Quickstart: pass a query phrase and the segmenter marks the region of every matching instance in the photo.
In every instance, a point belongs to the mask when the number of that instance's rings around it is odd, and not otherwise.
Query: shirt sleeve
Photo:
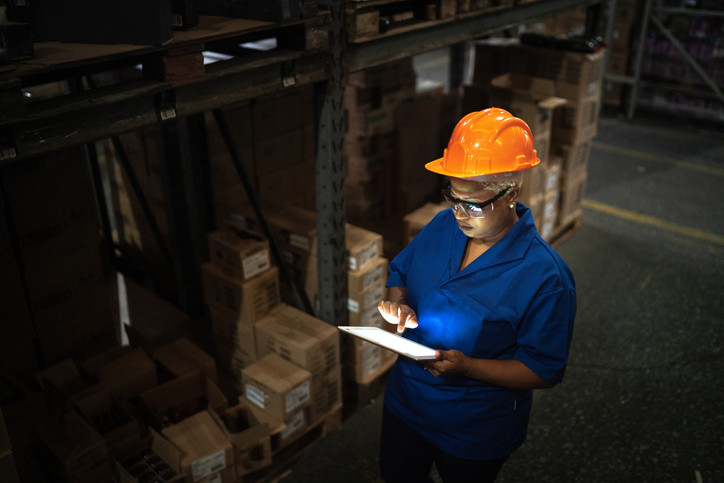
[[[568,359],[576,310],[576,297],[574,288],[566,287],[561,287],[554,290],[539,293],[533,301],[520,327],[518,334],[518,347],[515,353],[514,358],[520,361],[539,376],[549,382],[557,383],[562,381]]]

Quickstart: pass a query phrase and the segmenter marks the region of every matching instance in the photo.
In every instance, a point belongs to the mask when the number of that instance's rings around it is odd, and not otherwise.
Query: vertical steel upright
[[[345,126],[344,103],[344,81],[346,72],[345,57],[344,0],[330,0],[327,7],[330,11],[330,77],[323,95],[319,117],[317,154],[315,171],[318,253],[318,291],[317,310],[319,318],[333,325],[344,325],[347,320],[347,282],[345,244],[345,227],[346,223],[345,200],[345,171],[344,140]]]

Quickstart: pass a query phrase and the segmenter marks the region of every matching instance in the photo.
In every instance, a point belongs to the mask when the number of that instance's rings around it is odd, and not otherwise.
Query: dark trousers
[[[507,457],[491,460],[480,461],[458,458],[447,454],[424,438],[402,421],[391,413],[384,407],[383,412],[380,453],[380,469],[382,478],[388,483],[423,483],[431,481],[429,475],[434,461],[438,472],[444,483],[493,483]]]

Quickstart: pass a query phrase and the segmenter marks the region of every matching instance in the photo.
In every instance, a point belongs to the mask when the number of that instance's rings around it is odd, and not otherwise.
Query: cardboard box
[[[588,163],[592,146],[592,140],[586,141],[572,145],[558,145],[555,149],[556,154],[562,158],[562,169],[565,177],[570,178],[575,178],[579,179],[586,176]]]
[[[350,337],[345,337],[343,340],[346,347],[345,355],[344,371],[345,377],[361,384],[366,384],[371,382],[392,367],[397,356],[394,352],[385,349],[371,343]]]
[[[233,456],[232,445],[216,422],[208,412],[204,410],[162,430],[163,435],[184,453],[181,459],[181,467],[187,482],[195,482],[220,473],[228,467],[233,467]],[[235,475],[231,474],[232,479],[224,479],[224,476],[219,475],[219,481],[231,483],[235,481]]]
[[[383,320],[376,305],[375,305],[358,312],[350,311],[348,313],[348,321],[349,325],[370,326],[383,326]],[[384,325],[392,325],[385,322]]]
[[[282,304],[257,323],[255,327],[257,354],[260,359],[267,355],[273,353],[308,371],[313,375],[324,374],[335,369],[340,363],[339,332],[336,327],[320,320],[292,306]]]
[[[199,371],[195,371],[147,390],[140,394],[140,405],[149,425],[159,431],[172,424],[176,424],[192,415],[205,410],[222,411],[228,407],[226,396],[220,391],[218,387]]]
[[[116,467],[121,483],[142,483],[156,477],[161,477],[165,483],[177,483],[185,480],[185,476],[182,472],[181,465],[182,453],[178,447],[152,429],[149,429],[150,437],[132,451],[120,458],[116,458]]]
[[[241,322],[235,317],[231,317],[220,311],[210,308],[210,316],[216,349],[216,358],[218,366],[228,374],[240,380],[240,370],[248,366],[257,360],[257,355],[255,333],[253,323]]]
[[[273,267],[249,280],[242,281],[226,275],[217,267],[207,262],[202,267],[202,272],[205,300],[209,306],[242,322],[250,323],[262,317],[281,302],[278,269]]]
[[[426,203],[419,208],[409,213],[403,217],[403,241],[406,246],[416,236],[422,228],[426,225],[440,212],[450,207],[446,201],[441,203]]]
[[[260,234],[247,230],[236,228],[228,225],[223,228],[208,234],[209,258],[210,262],[221,269],[224,274],[243,280],[247,280],[270,268],[271,264],[269,253],[269,242]]]
[[[50,472],[57,473],[68,481],[93,483],[101,481],[112,481],[111,468],[106,441],[86,422],[74,410],[65,414],[62,425],[51,417],[38,421],[37,434],[41,442],[47,449],[52,458]]]
[[[145,391],[154,387],[158,384],[158,379],[156,365],[142,348],[137,348],[99,367],[97,372],[99,382],[108,389],[114,398],[120,401],[129,401]]]
[[[387,280],[381,280],[361,292],[348,294],[348,310],[352,313],[362,313],[373,308],[376,308],[380,300],[384,298],[386,290],[385,284]]]
[[[272,458],[271,435],[273,431],[280,431],[283,426],[282,422],[275,419],[263,411],[253,411],[249,403],[241,397],[237,405],[226,410],[220,414],[210,413],[233,446],[235,471],[239,478],[249,473],[271,466]]]
[[[554,109],[566,104],[566,100],[555,96],[555,84],[552,80],[513,73],[508,73],[491,79],[490,100],[491,104],[507,110],[527,123],[533,134],[534,138],[549,136],[552,126],[552,114]],[[544,158],[547,153],[541,152]]]
[[[66,359],[37,373],[36,377],[45,397],[47,407],[53,413],[62,414],[73,409],[76,401],[102,389],[102,387],[91,380],[82,376],[73,360]]]
[[[378,256],[369,262],[361,269],[357,271],[350,270],[347,275],[348,279],[348,293],[355,294],[363,292],[372,286],[380,282],[384,283],[387,279],[388,260],[384,257]]]
[[[559,217],[559,224],[563,225],[580,215],[581,204],[585,194],[585,190],[587,182],[587,176],[582,177],[566,179],[562,188],[561,193]]]
[[[216,384],[218,383],[218,377],[215,359],[201,349],[187,338],[182,338],[158,348],[153,352],[153,356],[159,365],[167,370],[173,378],[198,370]]]
[[[244,395],[247,400],[261,408],[277,419],[285,421],[296,412],[311,404],[311,373],[275,354],[268,354],[250,366],[241,370]]]
[[[138,446],[142,439],[141,429],[138,421],[128,408],[114,400],[108,390],[102,390],[77,400],[75,405],[78,412],[98,433],[106,442],[109,452],[113,456],[126,455],[130,449]]]
[[[369,230],[356,226],[350,224],[346,224],[345,235],[345,242],[348,265],[348,269],[353,271],[363,269],[366,265],[382,255],[382,236]],[[313,252],[316,253],[316,242],[313,248]]]
[[[601,100],[599,95],[592,96],[578,99],[559,109],[554,112],[552,140],[554,144],[576,144],[587,141],[595,137],[598,128]]]
[[[342,402],[342,364],[338,364],[324,373],[312,374],[311,385],[311,403],[307,410],[310,425],[314,425],[319,420],[323,418],[336,407],[341,406]]]

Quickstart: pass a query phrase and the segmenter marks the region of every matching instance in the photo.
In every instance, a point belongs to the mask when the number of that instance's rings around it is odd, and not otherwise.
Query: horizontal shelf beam
[[[376,66],[483,36],[507,28],[563,11],[578,8],[583,8],[599,4],[601,0],[541,0],[536,2],[514,6],[510,8],[489,12],[476,16],[463,17],[452,22],[446,22],[434,27],[407,32],[363,43],[348,45],[347,58],[349,71],[353,72]]]

